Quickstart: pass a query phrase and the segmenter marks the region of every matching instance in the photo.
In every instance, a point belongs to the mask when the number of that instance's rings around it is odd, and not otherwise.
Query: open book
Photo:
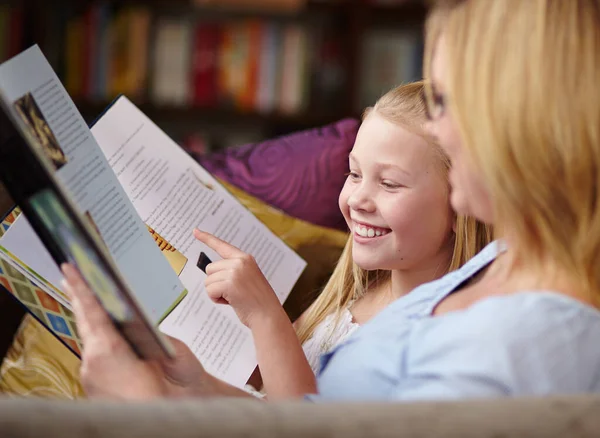
[[[118,98],[100,117],[90,130],[39,48],[35,46],[0,66],[0,89],[11,101],[56,168],[56,174],[103,243],[142,307],[161,331],[187,343],[210,373],[234,385],[243,386],[257,365],[251,333],[239,321],[231,308],[213,303],[205,294],[203,265],[208,260],[217,260],[219,256],[193,238],[192,231],[194,227],[213,234],[252,255],[282,302],[286,298],[305,267],[305,262],[250,213],[221,185],[124,96]],[[24,216],[20,216],[0,240],[0,257],[68,308],[68,299],[60,289],[62,277],[60,270]]]

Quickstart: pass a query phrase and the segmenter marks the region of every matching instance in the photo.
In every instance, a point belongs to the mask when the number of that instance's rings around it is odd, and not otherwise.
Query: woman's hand
[[[198,230],[194,230],[194,236],[221,256],[223,260],[210,263],[206,269],[207,278],[205,282],[207,293],[214,302],[228,304],[234,309],[241,322],[251,329],[256,322],[275,317],[288,319],[275,293],[261,271],[253,257],[212,235]]]
[[[147,400],[159,397],[182,397],[204,395],[214,395],[216,379],[208,374],[194,355],[185,344],[175,338],[169,338],[176,350],[176,357],[170,360],[152,361],[141,361],[115,328],[104,310],[74,267],[68,264],[61,266],[65,277],[64,288],[70,297],[83,345],[81,376],[82,384],[88,396],[95,398],[103,398],[127,400]]]

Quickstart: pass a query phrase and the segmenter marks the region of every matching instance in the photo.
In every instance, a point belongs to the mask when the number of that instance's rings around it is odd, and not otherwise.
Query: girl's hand
[[[221,256],[223,260],[210,263],[206,269],[207,277],[205,283],[208,295],[214,302],[228,304],[234,309],[241,322],[251,329],[258,322],[263,322],[267,319],[287,317],[275,293],[261,271],[253,257],[212,235],[198,230],[194,230],[194,236]]]
[[[110,319],[78,272],[73,266],[66,264],[61,267],[65,278],[63,287],[70,297],[83,345],[81,376],[82,385],[90,397],[97,398],[128,400],[147,400],[160,397],[176,397],[212,395],[216,379],[208,374],[194,355],[185,344],[176,339],[170,339],[176,349],[176,357],[170,360],[156,361],[141,361],[113,325]]]

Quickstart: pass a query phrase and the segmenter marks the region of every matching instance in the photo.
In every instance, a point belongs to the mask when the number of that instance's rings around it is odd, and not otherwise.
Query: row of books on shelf
[[[186,17],[154,15],[148,8],[137,6],[114,10],[107,4],[92,4],[85,13],[73,15],[66,20],[63,48],[67,48],[58,68],[70,93],[76,100],[93,101],[104,101],[122,93],[138,101],[149,100],[152,104],[170,106],[232,107],[243,111],[276,112],[291,114],[299,113],[306,108],[311,94],[315,94],[334,103],[343,91],[345,73],[339,39],[313,35],[302,23],[262,19],[238,19],[234,21],[207,21]]]
[[[372,105],[385,92],[402,83],[411,82],[422,78],[423,50],[424,46],[422,34],[414,30],[406,29],[402,30],[388,29],[382,29],[369,32],[362,41],[362,50],[360,74],[360,108]]]
[[[6,59],[22,50],[24,41],[40,43],[42,49],[76,101],[105,103],[122,93],[134,100],[159,106],[202,107],[208,108],[223,107],[262,113],[300,114],[309,109],[330,113],[347,111],[349,86],[359,87],[354,110],[370,105],[386,90],[400,83],[418,79],[421,75],[422,42],[418,32],[403,30],[374,30],[366,33],[360,47],[349,47],[343,30],[316,24],[289,20],[247,19],[231,21],[207,21],[200,17],[164,16],[144,6],[114,7],[110,3],[94,2],[85,11],[73,12],[65,8],[49,8],[42,27],[33,31],[35,37],[31,38],[31,29],[23,28],[23,7],[0,7],[0,59]],[[348,84],[351,58],[360,60],[358,83]],[[360,50],[358,58],[352,57],[351,50]]]

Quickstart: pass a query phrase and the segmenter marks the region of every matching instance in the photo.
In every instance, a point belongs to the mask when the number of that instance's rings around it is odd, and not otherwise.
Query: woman
[[[596,0],[465,0],[439,3],[428,20],[426,70],[431,76],[431,129],[453,164],[450,174],[452,205],[457,213],[470,214],[494,225],[502,240],[487,247],[462,268],[397,300],[354,334],[354,336],[324,357],[318,380],[318,394],[311,397],[316,400],[420,400],[600,392],[600,92],[595,85],[600,74],[600,12]],[[240,395],[242,393],[207,375],[182,347],[185,357],[167,364],[147,364],[134,359],[72,269],[66,270],[77,313],[86,328],[87,357],[84,357],[84,383],[92,395],[143,399],[157,396],[200,395]],[[235,310],[243,318],[265,331],[271,322],[261,313],[260,303],[266,295],[255,269],[241,253],[207,235],[198,235],[245,272],[246,284],[228,283],[223,299],[240,296],[243,289],[248,296]],[[307,385],[305,393],[317,393],[315,386]],[[110,345],[116,345],[118,353],[111,354]]]

